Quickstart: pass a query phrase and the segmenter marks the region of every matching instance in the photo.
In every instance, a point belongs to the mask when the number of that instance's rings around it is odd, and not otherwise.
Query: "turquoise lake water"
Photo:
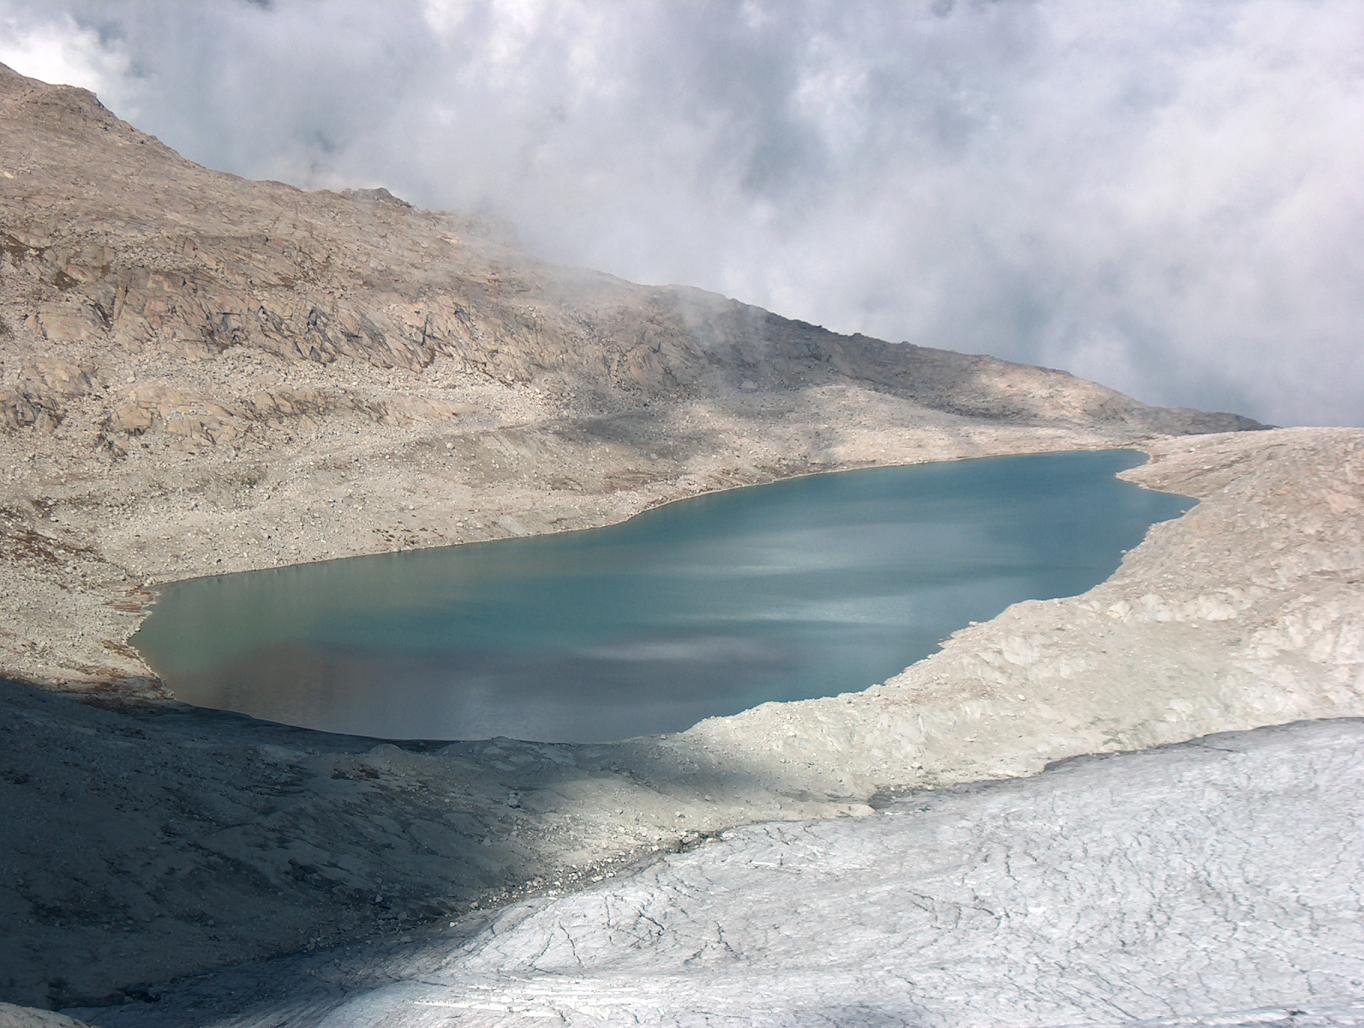
[[[549,741],[603,741],[686,728],[704,717],[734,713],[766,701],[811,698],[866,688],[929,654],[950,633],[1020,600],[1079,594],[1108,576],[1153,523],[1180,515],[1193,501],[1120,482],[1113,474],[1144,460],[1136,451],[1109,451],[998,458],[822,475],[705,496],[659,508],[620,525],[589,531],[444,548],[192,580],[167,586],[134,642],[178,697],[190,703],[328,731],[389,738],[466,739],[500,736]]]

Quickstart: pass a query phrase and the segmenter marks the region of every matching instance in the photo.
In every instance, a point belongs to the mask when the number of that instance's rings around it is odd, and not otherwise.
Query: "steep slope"
[[[451,215],[417,210],[381,190],[315,193],[205,170],[116,118],[87,91],[29,80],[0,65],[0,526],[0,585],[23,600],[0,638],[0,670],[53,681],[133,681],[147,672],[126,646],[149,581],[419,545],[604,523],[668,498],[805,470],[1014,451],[1106,445],[1151,435],[1255,427],[1237,416],[1153,408],[1061,372],[834,333],[695,289],[636,286],[610,276],[548,266],[499,241],[489,227]]]

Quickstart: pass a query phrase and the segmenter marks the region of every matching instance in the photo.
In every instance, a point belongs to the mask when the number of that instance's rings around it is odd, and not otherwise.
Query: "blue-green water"
[[[396,554],[193,580],[168,586],[134,642],[177,695],[188,702],[329,731],[393,738],[453,739],[504,736],[538,740],[601,741],[685,728],[707,716],[734,713],[762,702],[835,695],[879,682],[933,651],[948,634],[1020,600],[1078,594],[1107,577],[1152,523],[1176,516],[1192,505],[1186,498],[1139,489],[1112,476],[1143,459],[1137,452],[1110,451],[987,459],[816,476],[707,496],[659,508],[625,523],[597,530]]]

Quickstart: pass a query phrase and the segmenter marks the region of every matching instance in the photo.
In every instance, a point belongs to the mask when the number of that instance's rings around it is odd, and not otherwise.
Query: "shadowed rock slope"
[[[544,1020],[566,1025],[759,1026],[1211,1025],[1327,1026],[1364,1024],[1364,901],[1356,884],[1364,870],[1364,834],[1342,829],[1364,818],[1364,722],[1338,720],[1214,736],[1177,747],[1070,762],[1035,777],[917,794],[870,819],[753,825],[570,896],[525,901],[404,944],[363,947],[250,966],[157,991],[158,1002],[76,1013],[109,1027],[322,1024],[334,1028],[379,1024],[513,1026]]]

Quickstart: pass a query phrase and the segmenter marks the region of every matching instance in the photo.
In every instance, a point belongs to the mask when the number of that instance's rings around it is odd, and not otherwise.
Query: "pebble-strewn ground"
[[[914,794],[873,818],[751,825],[577,894],[520,903],[413,943],[334,952],[247,967],[170,987],[153,1004],[73,1012],[107,1026],[234,1025],[479,1025],[882,1025],[962,1026],[1154,1023],[1326,1025],[1364,1023],[1364,760],[1364,721],[1333,721],[1214,736],[1190,744],[1064,764],[1036,777]]]

